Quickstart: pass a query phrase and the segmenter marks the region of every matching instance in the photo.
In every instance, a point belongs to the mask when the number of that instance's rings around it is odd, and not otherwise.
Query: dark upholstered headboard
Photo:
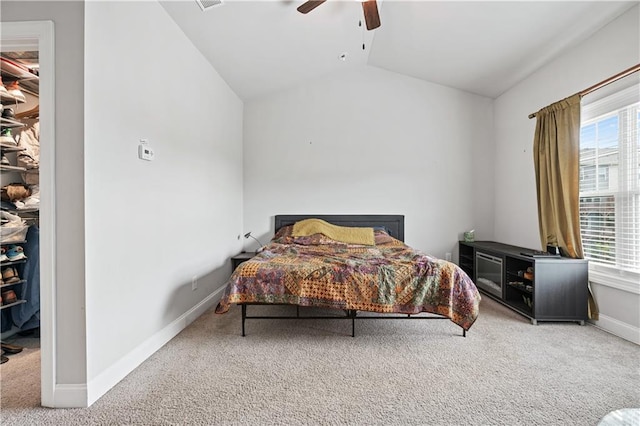
[[[401,241],[404,241],[404,215],[315,215],[306,214],[302,215],[275,215],[275,233],[284,226],[291,225],[298,221],[311,218],[317,218],[338,226],[361,227],[386,227],[391,236]]]

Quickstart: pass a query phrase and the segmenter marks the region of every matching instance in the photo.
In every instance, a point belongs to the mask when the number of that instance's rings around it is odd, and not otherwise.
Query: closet
[[[2,251],[0,255],[0,336],[2,352],[2,364],[10,363],[12,358],[22,351],[21,338],[39,338],[40,317],[39,206],[40,201],[39,180],[39,96],[38,51],[2,51],[0,55],[0,100],[1,108],[0,125],[1,221],[0,243]]]

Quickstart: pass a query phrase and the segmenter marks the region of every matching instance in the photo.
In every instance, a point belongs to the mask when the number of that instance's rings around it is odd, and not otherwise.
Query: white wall
[[[556,60],[542,68],[525,80],[496,99],[494,111],[496,150],[495,165],[495,238],[500,242],[535,248],[540,247],[538,227],[536,194],[532,147],[535,128],[535,119],[529,120],[527,115],[554,102],[584,89],[640,62],[640,11],[637,5],[603,28],[591,37],[563,54]],[[603,318],[618,319],[637,331],[640,326],[640,295],[623,291],[602,290],[591,280]],[[629,305],[625,298],[633,299],[632,312],[620,313],[620,307]]]
[[[273,216],[277,214],[313,213],[335,214],[384,213],[405,215],[405,239],[410,245],[440,257],[456,249],[461,232],[475,227],[477,239],[493,238],[493,176],[492,103],[490,99],[371,67],[362,67],[337,73],[295,89],[249,101],[245,104],[244,127],[244,226],[265,243],[273,234]],[[249,241],[246,248],[253,249],[257,246]]]
[[[55,41],[55,142],[56,154],[55,163],[56,207],[55,229],[57,254],[55,268],[56,293],[55,310],[57,314],[55,347],[56,371],[56,384],[73,388],[73,385],[86,383],[86,358],[84,284],[84,184],[83,173],[84,137],[83,132],[84,62],[84,2],[52,1],[35,2],[29,1],[10,1],[2,0],[0,8],[2,22],[48,20],[54,21]]]
[[[127,373],[139,359],[136,354],[173,322],[223,285],[231,272],[229,257],[239,251],[242,243],[236,238],[242,229],[242,103],[157,2],[87,2],[85,8],[85,142],[86,283],[87,343],[89,402],[113,384],[107,376]],[[146,137],[155,152],[155,159],[148,163],[137,158],[138,140]],[[199,276],[198,289],[192,292],[191,281],[194,275]]]

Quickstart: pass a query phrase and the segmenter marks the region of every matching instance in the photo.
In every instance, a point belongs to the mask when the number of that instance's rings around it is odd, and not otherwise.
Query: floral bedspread
[[[216,313],[226,313],[231,304],[252,303],[287,304],[384,313],[416,313],[425,312],[443,315],[465,330],[470,328],[478,316],[480,295],[472,280],[457,265],[420,252],[391,237],[383,231],[375,231],[376,245],[370,246],[339,243],[318,234],[308,237],[291,237],[289,226],[282,229],[266,247],[252,259],[238,266],[228,281],[224,294],[216,309]]]

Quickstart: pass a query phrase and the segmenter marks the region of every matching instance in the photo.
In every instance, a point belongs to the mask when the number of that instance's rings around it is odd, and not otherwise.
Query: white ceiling
[[[221,5],[203,12],[194,0],[176,1],[160,1],[164,8],[237,94],[244,100],[307,83],[315,78],[349,67],[369,65],[493,98],[498,96],[554,58],[563,50],[586,38],[639,2],[583,1],[425,1],[377,0],[382,26],[369,32],[357,25],[363,18],[360,1],[327,1],[305,16],[295,10],[304,0],[270,0],[257,1],[227,0]],[[339,56],[346,51],[348,60],[342,61]]]

